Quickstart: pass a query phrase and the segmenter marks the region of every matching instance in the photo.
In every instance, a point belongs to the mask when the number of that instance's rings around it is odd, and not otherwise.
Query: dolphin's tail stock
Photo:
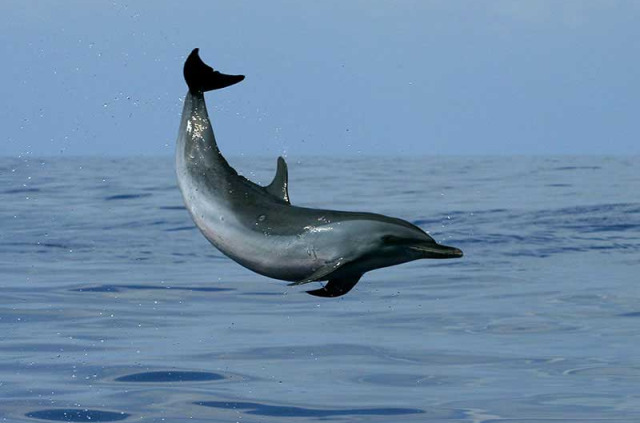
[[[213,69],[202,61],[198,54],[199,49],[195,48],[188,57],[185,62],[183,71],[185,80],[192,94],[202,93],[208,91],[224,88],[237,83],[244,79],[244,75],[231,75],[223,74]]]

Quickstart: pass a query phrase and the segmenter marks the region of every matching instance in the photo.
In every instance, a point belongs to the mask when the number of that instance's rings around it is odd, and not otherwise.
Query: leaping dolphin
[[[176,162],[178,183],[188,210],[196,225],[207,239],[224,254],[243,266],[262,275],[291,282],[296,285],[319,281],[328,281],[323,288],[306,292],[319,297],[337,297],[345,294],[353,288],[365,272],[424,258],[456,258],[464,255],[459,249],[438,244],[420,228],[403,220],[373,213],[338,211],[291,206],[288,191],[288,172],[285,160],[279,156],[275,178],[268,186],[260,186],[240,175],[231,167],[218,149],[204,100],[204,92],[226,87],[244,80],[243,75],[228,75],[215,71],[201,60],[196,47],[191,53],[184,64],[184,76],[189,89],[186,95],[177,143]]]

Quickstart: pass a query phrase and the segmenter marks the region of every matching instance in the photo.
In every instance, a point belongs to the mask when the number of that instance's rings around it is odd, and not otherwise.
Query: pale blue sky
[[[378,0],[286,1],[207,1],[171,2],[147,1],[5,1],[0,2],[1,110],[2,136],[0,155],[172,155],[186,86],[182,78],[182,62],[193,47],[200,47],[203,60],[225,73],[245,73],[247,80],[236,86],[206,95],[221,149],[228,155],[379,155],[438,154],[640,154],[640,83],[640,2],[631,0],[471,1],[382,1]]]

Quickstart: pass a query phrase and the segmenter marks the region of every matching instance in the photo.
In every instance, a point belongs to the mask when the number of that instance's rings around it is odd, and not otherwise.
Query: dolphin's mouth
[[[425,244],[413,245],[408,247],[423,254],[424,258],[443,259],[455,258],[459,258],[463,256],[463,252],[458,248],[437,244]]]

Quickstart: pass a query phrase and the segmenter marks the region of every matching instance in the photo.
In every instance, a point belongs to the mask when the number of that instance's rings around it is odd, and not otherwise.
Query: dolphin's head
[[[437,259],[460,258],[464,255],[460,249],[439,244],[428,234],[418,227],[398,219],[398,223],[389,223],[380,228],[382,232],[380,238],[381,248],[386,254],[395,255],[404,255],[414,260],[426,258],[433,259]]]
[[[460,249],[436,243],[430,236],[425,233],[420,237],[399,237],[395,235],[386,235],[382,237],[383,249],[392,254],[402,254],[420,259],[424,258],[435,259],[440,259],[459,258],[463,256],[463,252]]]
[[[362,257],[358,260],[361,268],[369,270],[390,266],[420,259],[438,259],[459,258],[463,256],[463,252],[457,248],[439,244],[430,236],[420,228],[403,220],[392,218],[385,218],[383,221],[371,222],[365,234],[360,234],[359,238],[363,241],[366,236],[366,241],[361,244]]]

